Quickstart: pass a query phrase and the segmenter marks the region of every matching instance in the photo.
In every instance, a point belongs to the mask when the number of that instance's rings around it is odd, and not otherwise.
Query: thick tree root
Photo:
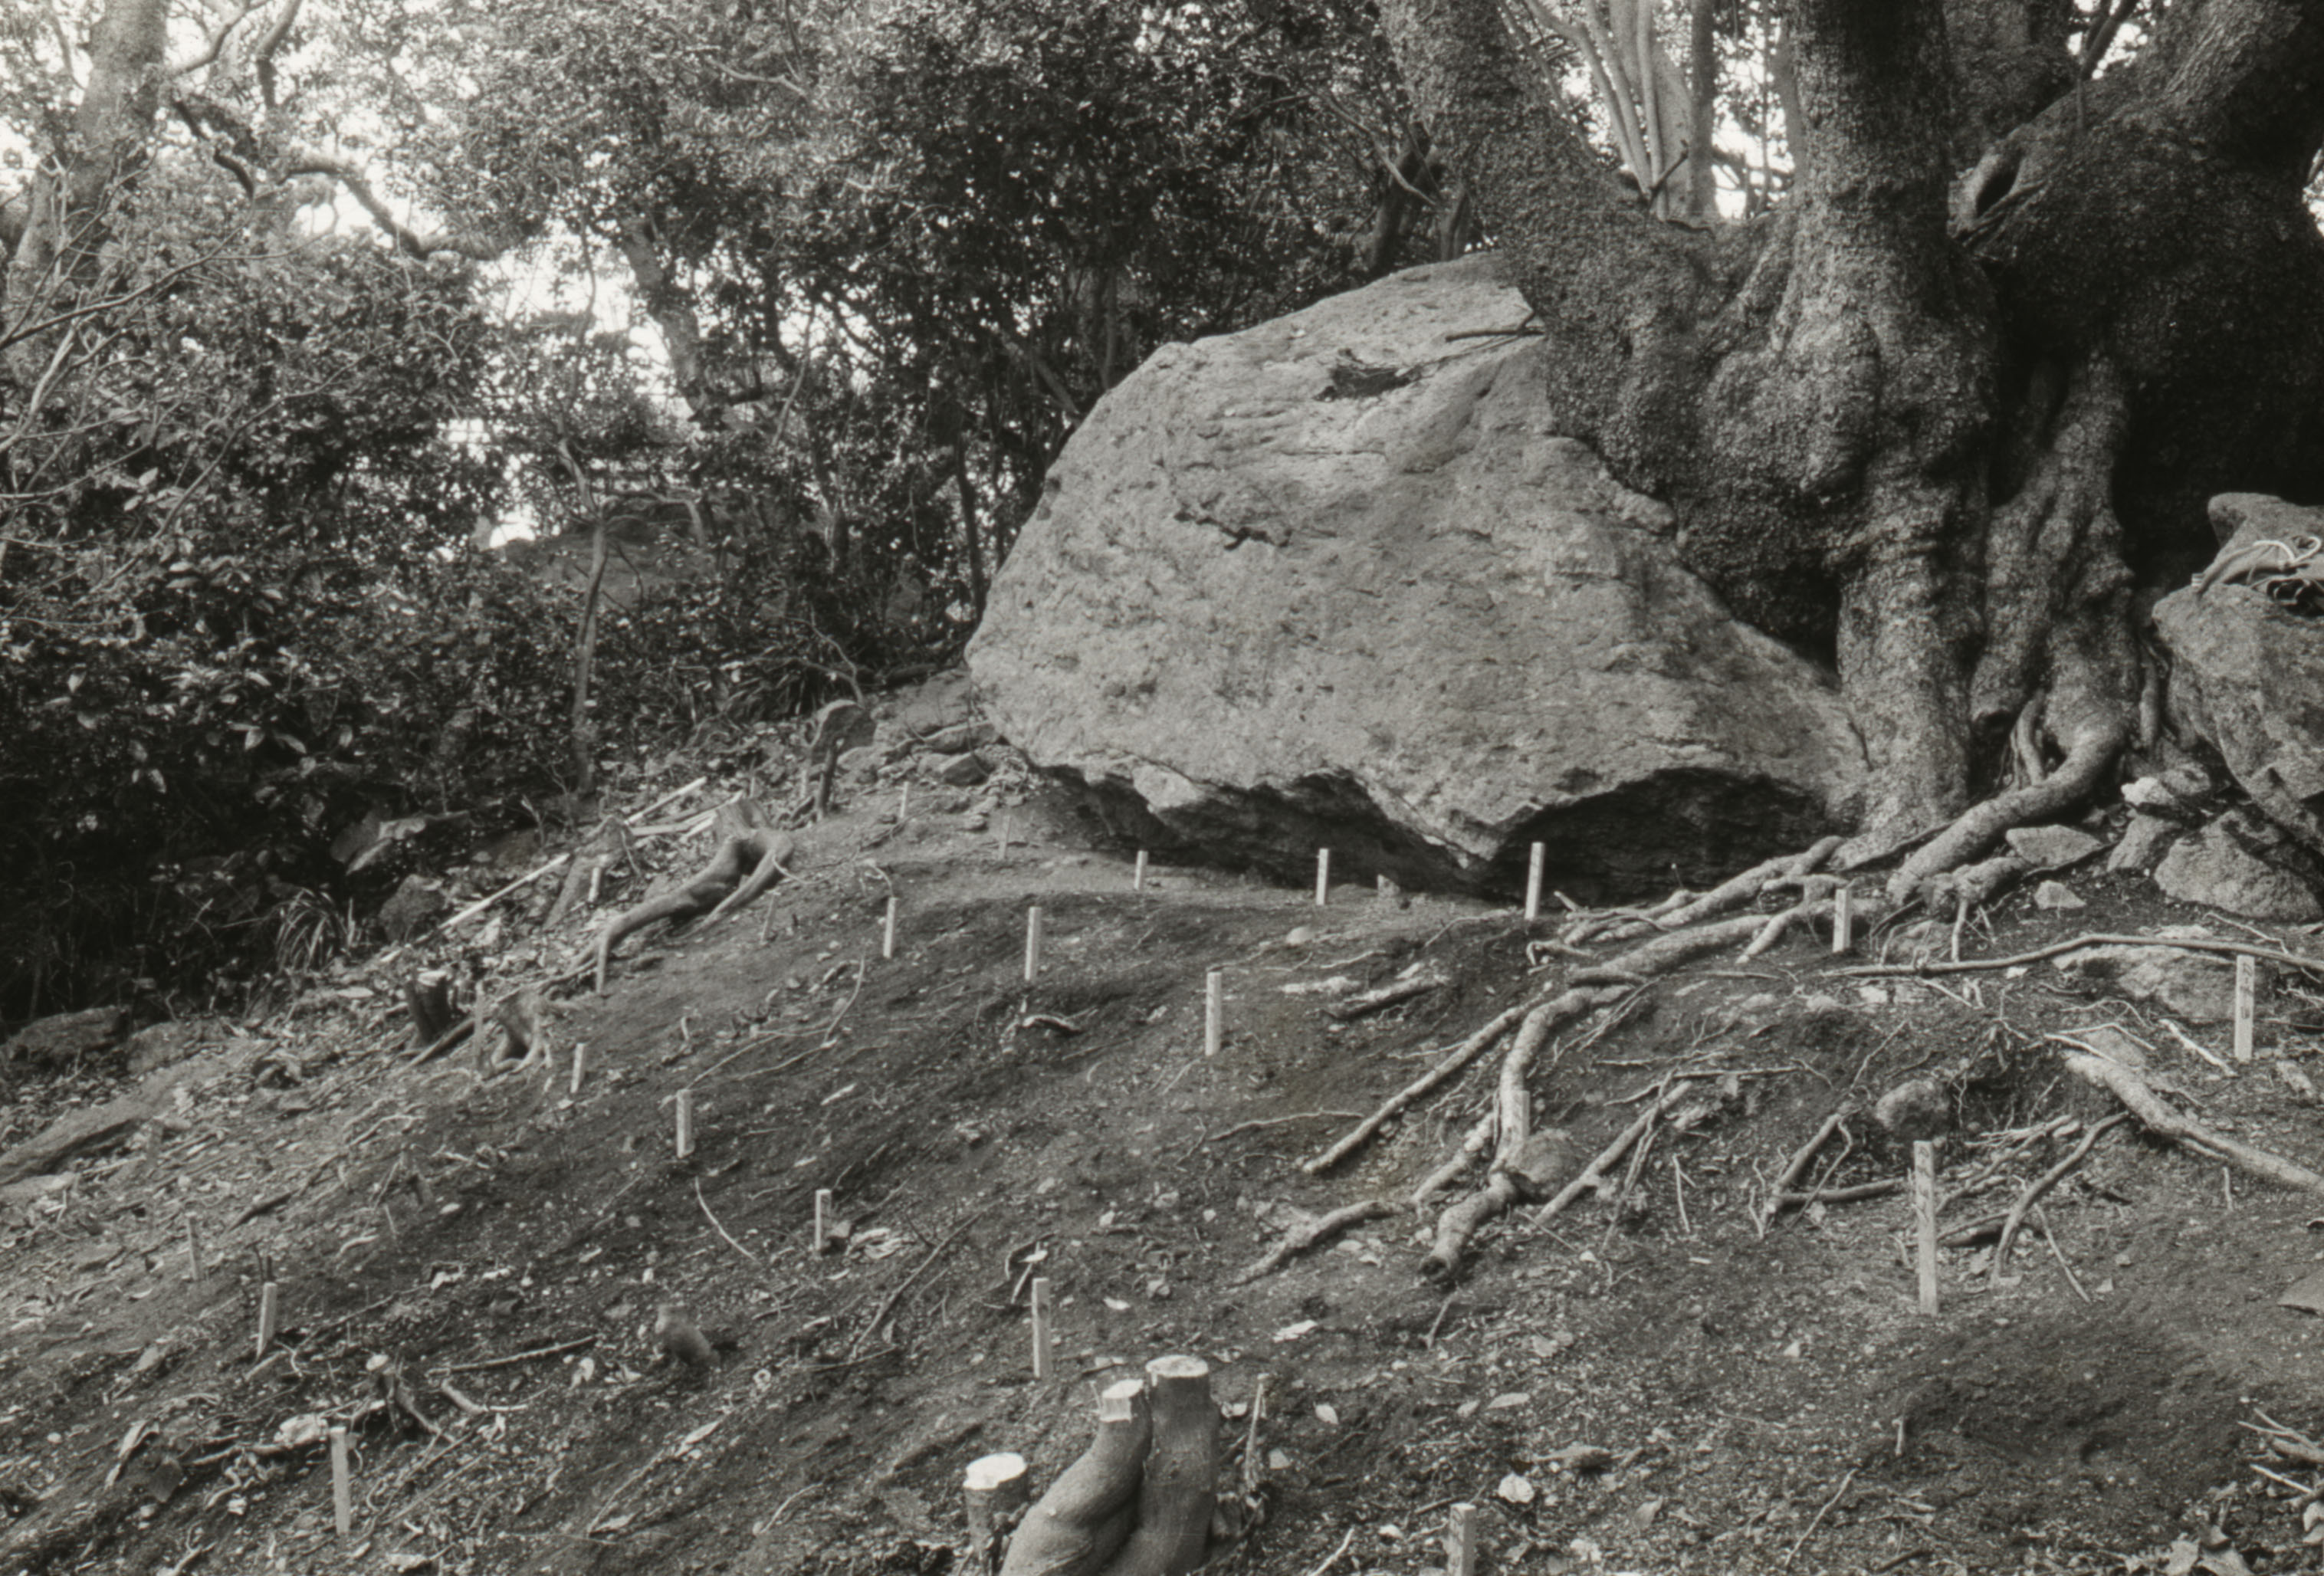
[[[794,839],[769,825],[764,812],[754,800],[741,797],[720,807],[711,829],[718,841],[716,852],[705,868],[679,888],[643,902],[609,921],[594,945],[595,989],[604,992],[611,953],[625,937],[665,918],[689,918],[708,910],[707,926],[757,898],[776,881],[789,875],[785,863],[794,855]]]
[[[2324,1176],[2287,1159],[2219,1134],[2172,1111],[2134,1071],[2111,1058],[2087,1053],[2070,1053],[2065,1059],[2068,1069],[2090,1083],[2112,1092],[2150,1131],[2208,1157],[2220,1158],[2248,1173],[2282,1185],[2324,1196]]]
[[[1935,877],[1955,870],[1996,845],[2011,828],[2048,821],[2080,806],[2094,795],[2127,742],[2129,724],[2126,718],[2084,729],[2073,743],[2065,761],[2043,779],[2006,791],[1972,807],[1904,862],[1889,880],[1888,896],[1896,904],[1927,894]]]

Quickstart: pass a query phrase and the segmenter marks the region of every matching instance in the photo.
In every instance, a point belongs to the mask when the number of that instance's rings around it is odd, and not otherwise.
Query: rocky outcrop
[[[1587,447],[1563,436],[1546,398],[1544,340],[1478,332],[1520,324],[1526,306],[1489,256],[1404,273],[1239,335],[1165,348],[1093,410],[1052,470],[1044,500],[997,580],[968,659],[991,717],[1038,766],[1087,785],[1128,834],[1290,871],[1328,844],[1338,873],[1508,890],[1521,879],[1528,843],[1545,841],[1553,883],[1591,890],[1693,880],[1850,824],[1863,790],[1863,748],[1828,677],[1799,654],[1741,624],[1678,559],[1669,511],[1613,482]]]
[[[2173,659],[2170,695],[2174,722],[2217,747],[2237,782],[2268,816],[2310,849],[2324,853],[2324,620],[2280,605],[2258,587],[2223,577],[2201,589],[2190,585],[2163,599],[2153,612],[2156,626]],[[2233,494],[2215,498],[2209,506],[2214,527],[2225,539],[2214,570],[2228,567],[2257,544],[2324,534],[2324,512],[2256,495]]]

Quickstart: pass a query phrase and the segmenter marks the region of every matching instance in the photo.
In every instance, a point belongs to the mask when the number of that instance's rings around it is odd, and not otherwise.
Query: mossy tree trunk
[[[2324,483],[2324,251],[2301,189],[2324,134],[2324,7],[2282,0],[2181,0],[2134,66],[2084,82],[2057,0],[1794,0],[1789,18],[1800,107],[1795,192],[1784,210],[1749,226],[1665,225],[1631,202],[1518,60],[1492,0],[1384,0],[1384,22],[1418,106],[1450,162],[1471,185],[1555,346],[1550,400],[1563,429],[1592,441],[1621,478],[1674,504],[1688,560],[1749,620],[1832,662],[1875,770],[1858,849],[1868,853],[1952,823],[1914,872],[1971,855],[2013,822],[2061,809],[2100,782],[2134,735],[2142,679],[2139,624],[2153,595],[2210,558],[2204,501],[2236,488],[2316,498]],[[2046,770],[2033,781],[2004,781],[2009,726],[2031,709]]]

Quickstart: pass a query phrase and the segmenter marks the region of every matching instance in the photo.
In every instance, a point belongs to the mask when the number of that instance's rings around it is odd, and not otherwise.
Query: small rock
[[[401,944],[426,931],[451,910],[449,896],[432,882],[417,874],[408,876],[382,907],[377,917],[383,932],[392,942]]]
[[[2179,806],[2182,802],[2159,778],[2147,775],[2125,786],[2121,791],[2123,800],[2138,810],[2167,810]]]
[[[2034,894],[2034,904],[2039,908],[2048,910],[2073,910],[2087,908],[2086,902],[2070,888],[2056,880],[2044,880],[2037,886]]]
[[[2134,815],[2107,862],[2107,871],[2145,873],[2159,862],[2181,828],[2177,823],[2160,816],[2139,813]]]
[[[2229,1022],[2233,1009],[2233,965],[2215,954],[2183,952],[2163,947],[2109,945],[2080,949],[2052,960],[2052,966],[2062,972],[2108,985],[2131,1000],[2155,1001],[2177,1016],[2197,1025]],[[2158,939],[2169,938],[2171,931],[2158,932]]]
[[[2279,1298],[2279,1305],[2311,1313],[2324,1313],[2324,1269],[2317,1269],[2310,1273],[2285,1291]]]
[[[951,787],[964,788],[982,783],[991,775],[991,768],[982,756],[973,751],[943,759],[934,767],[934,774],[937,781]]]
[[[968,722],[954,724],[929,734],[922,741],[923,746],[933,754],[956,754],[981,749],[998,741],[998,729],[990,722]]]
[[[2078,862],[2105,846],[2102,840],[2076,827],[2052,825],[2012,828],[2006,835],[2012,851],[2036,871],[2056,871]]]
[[[1519,1474],[1512,1473],[1504,1476],[1496,1488],[1498,1497],[1513,1505],[1524,1506],[1532,1504],[1537,1497],[1537,1489],[1530,1480]]]
[[[1923,1079],[1904,1083],[1884,1094],[1876,1105],[1875,1115],[1883,1126],[1899,1138],[1913,1141],[1926,1141],[1943,1136],[1952,1127],[1950,1105],[1943,1089],[1933,1081]]]
[[[2324,918],[2324,903],[2298,878],[2264,862],[2246,846],[2246,840],[2264,845],[2268,834],[2247,816],[2237,815],[2221,818],[2173,847],[2153,872],[2156,883],[2167,895],[2259,920],[2303,923]]]

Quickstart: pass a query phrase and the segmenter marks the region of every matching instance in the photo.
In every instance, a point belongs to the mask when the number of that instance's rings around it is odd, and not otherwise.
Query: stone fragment
[[[2061,870],[2091,855],[2105,846],[2103,840],[2076,827],[2056,825],[2014,827],[2005,834],[2011,850],[2036,871]]]
[[[442,889],[420,875],[408,875],[377,913],[381,927],[390,941],[401,944],[424,933],[451,911],[451,901]]]
[[[2163,859],[2170,845],[2182,829],[2176,822],[2153,814],[2134,813],[2123,834],[2108,856],[2106,868],[2111,872],[2147,873]]]
[[[2218,749],[2236,780],[2270,818],[2311,849],[2324,853],[2324,621],[2280,606],[2257,586],[2220,582],[2198,594],[2192,587],[2172,593],[2154,608],[2155,627],[2173,659],[2168,700],[2175,721]],[[2256,495],[2226,494],[2210,501],[2211,521],[2223,540],[2221,558],[2261,541],[2324,532],[2324,512]]]
[[[2087,908],[2087,903],[2071,888],[2054,880],[2045,880],[2038,884],[2034,894],[2034,900],[2036,908],[2047,910],[2073,910]]]
[[[963,754],[942,758],[933,769],[936,780],[948,786],[964,788],[981,783],[990,776],[991,767],[980,754],[972,751]]]
[[[2053,966],[2061,972],[2103,985],[2131,1000],[2153,1002],[2194,1025],[2230,1022],[2233,1012],[2233,965],[2222,955],[2167,948],[2110,945],[2077,950],[2053,960]]]
[[[2174,845],[2153,871],[2156,884],[2168,895],[2184,901],[2200,903],[2255,920],[2304,923],[2324,918],[2324,906],[2304,880],[2259,858],[2246,843],[2265,843],[2265,833],[2245,816],[2234,815],[2214,822]]]

